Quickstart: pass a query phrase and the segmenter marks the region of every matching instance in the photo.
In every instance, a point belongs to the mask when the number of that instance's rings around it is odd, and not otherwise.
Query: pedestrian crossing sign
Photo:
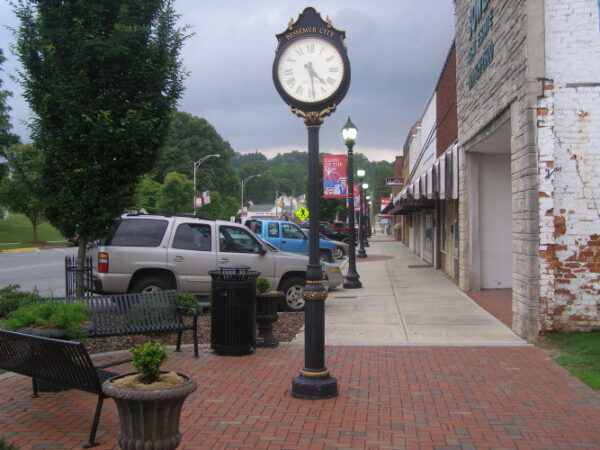
[[[309,213],[308,209],[304,207],[300,207],[300,208],[296,210],[295,215],[298,219],[303,221],[309,218]]]

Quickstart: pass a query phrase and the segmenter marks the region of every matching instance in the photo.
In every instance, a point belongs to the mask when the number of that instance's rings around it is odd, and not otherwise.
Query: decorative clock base
[[[314,376],[310,376],[306,375],[301,372],[298,377],[294,378],[292,382],[292,390],[291,392],[293,397],[304,399],[324,399],[336,397],[338,394],[337,378],[331,376],[327,370],[324,375]]]

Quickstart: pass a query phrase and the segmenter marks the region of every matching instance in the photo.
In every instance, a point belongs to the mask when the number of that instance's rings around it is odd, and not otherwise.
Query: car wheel
[[[344,257],[344,251],[342,247],[336,246],[334,250],[333,251],[333,255],[335,259],[340,259]]]
[[[145,293],[158,292],[168,290],[173,288],[169,284],[164,278],[153,276],[148,276],[140,279],[134,283],[129,292],[134,293]]]
[[[296,312],[304,311],[305,305],[305,301],[302,295],[306,281],[301,277],[291,277],[284,279],[280,286],[280,290],[285,293],[282,308],[282,310]]]
[[[331,251],[326,249],[321,249],[320,252],[320,261],[329,262],[333,262],[334,260]]]

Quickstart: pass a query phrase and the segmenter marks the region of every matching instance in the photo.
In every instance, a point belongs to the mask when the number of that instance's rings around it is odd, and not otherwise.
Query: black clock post
[[[337,379],[331,375],[325,364],[324,348],[325,342],[325,302],[327,292],[324,286],[319,251],[319,202],[320,198],[319,173],[319,131],[325,117],[329,116],[343,99],[348,89],[350,81],[350,66],[344,41],[345,33],[334,28],[330,19],[323,20],[314,8],[308,7],[301,13],[296,21],[291,20],[286,30],[277,36],[278,42],[273,69],[274,84],[281,97],[290,107],[292,112],[303,119],[308,131],[309,178],[308,206],[310,215],[309,236],[309,261],[306,274],[306,284],[303,294],[305,301],[305,366],[293,380],[291,393],[295,397],[306,399],[322,399],[338,396]]]

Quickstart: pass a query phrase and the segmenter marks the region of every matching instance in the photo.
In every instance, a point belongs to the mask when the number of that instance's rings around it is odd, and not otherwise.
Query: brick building
[[[421,120],[421,128],[411,140],[417,147],[407,152],[414,168],[428,155],[422,141],[435,133],[436,151],[432,163],[411,171],[406,187],[394,197],[390,210],[415,218],[408,224],[417,227],[406,243],[424,259],[452,276],[456,276],[462,290],[501,288],[512,289],[513,331],[532,342],[543,332],[554,329],[588,329],[600,327],[600,51],[599,2],[593,0],[455,0],[455,46],[450,52],[435,90],[436,114],[431,114],[431,99]],[[423,236],[433,223],[432,254],[422,251]],[[452,98],[452,58],[455,62],[455,94]],[[433,124],[425,125],[432,117],[436,118]],[[454,99],[456,118],[452,117]]]

